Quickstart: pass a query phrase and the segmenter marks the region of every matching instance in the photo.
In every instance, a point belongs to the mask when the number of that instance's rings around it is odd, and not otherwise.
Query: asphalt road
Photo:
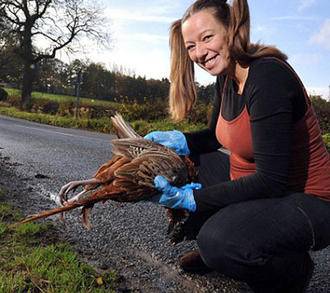
[[[124,278],[128,289],[139,292],[248,292],[246,286],[226,278],[216,273],[210,273],[204,276],[199,276],[182,273],[176,264],[177,257],[185,251],[195,247],[194,241],[181,243],[175,246],[171,245],[167,240],[165,233],[167,225],[163,208],[148,202],[133,204],[114,203],[108,201],[105,205],[99,204],[93,208],[91,221],[94,228],[90,231],[84,230],[80,223],[80,215],[78,211],[73,211],[67,216],[64,224],[53,218],[67,239],[72,242],[84,258],[101,269],[116,268]],[[28,185],[30,192],[24,195],[27,199],[25,213],[29,213],[56,206],[52,199],[57,193],[62,185],[71,180],[90,178],[100,165],[111,158],[111,151],[109,141],[115,136],[79,130],[59,128],[0,116],[0,139],[1,155],[8,158],[15,166],[16,175]],[[330,292],[330,248],[312,254],[316,264],[316,269],[308,292]],[[44,179],[36,178],[38,174],[46,175]]]

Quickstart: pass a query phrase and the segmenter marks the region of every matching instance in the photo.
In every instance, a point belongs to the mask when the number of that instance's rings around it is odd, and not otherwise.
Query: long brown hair
[[[183,40],[181,28],[182,23],[194,14],[205,9],[209,9],[220,23],[224,25],[228,34],[228,39],[229,57],[233,60],[237,61],[239,64],[247,66],[254,60],[258,58],[272,56],[286,61],[287,56],[278,49],[273,46],[269,46],[250,43],[250,17],[249,8],[247,0],[233,0],[230,6],[226,0],[197,0],[190,6],[181,19],[174,22],[171,27],[170,32],[171,65],[170,76],[171,85],[169,94],[170,112],[173,119],[178,120],[182,120],[192,108],[197,98],[194,73],[194,65],[189,56]]]

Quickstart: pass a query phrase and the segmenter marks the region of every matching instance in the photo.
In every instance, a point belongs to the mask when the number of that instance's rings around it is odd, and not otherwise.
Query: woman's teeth
[[[218,55],[215,56],[211,58],[206,62],[205,61],[205,66],[208,68],[213,66],[215,62],[215,58],[216,59]]]

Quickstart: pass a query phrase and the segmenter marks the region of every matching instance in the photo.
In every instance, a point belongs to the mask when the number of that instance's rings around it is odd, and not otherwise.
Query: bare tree
[[[81,38],[88,37],[88,40],[93,40],[106,46],[109,41],[109,36],[102,11],[95,1],[90,0],[0,0],[0,28],[6,36],[18,40],[19,48],[17,53],[20,55],[23,61],[22,94],[22,108],[28,108],[31,100],[32,86],[36,73],[36,69],[40,60],[55,58],[57,52],[62,49],[71,52],[75,50]]]

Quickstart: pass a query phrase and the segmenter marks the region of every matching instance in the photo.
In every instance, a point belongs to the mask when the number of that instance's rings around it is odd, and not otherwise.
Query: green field
[[[75,103],[77,98],[74,96],[62,95],[54,94],[39,92],[33,92],[32,94],[32,98],[36,100],[45,100],[50,101],[48,100],[59,102],[59,103],[64,102],[70,102]],[[108,107],[115,106],[115,107],[119,104],[112,102],[108,101],[100,100],[85,98],[80,98],[81,103],[85,105],[102,106]],[[8,92],[8,96],[13,96],[20,97],[21,93],[21,91],[17,89],[7,88],[4,89]]]

